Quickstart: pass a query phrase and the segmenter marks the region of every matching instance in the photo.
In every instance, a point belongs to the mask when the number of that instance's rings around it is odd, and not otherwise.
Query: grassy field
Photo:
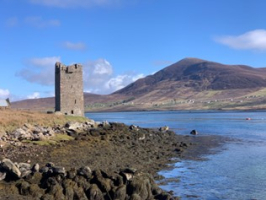
[[[64,124],[70,121],[76,121],[83,122],[87,120],[87,119],[88,118],[71,116],[59,115],[42,113],[38,112],[28,111],[24,111],[8,109],[6,110],[0,110],[0,132],[3,131],[12,131],[22,126],[24,125],[22,124],[28,123],[34,125],[39,125],[47,127],[49,126],[60,125]]]
[[[209,90],[197,92],[195,91],[187,91],[186,97],[185,95],[178,96],[174,98],[159,98],[155,101],[149,101],[149,98],[139,101],[137,98],[131,101],[124,103],[109,103],[109,102],[98,104],[92,104],[86,105],[86,111],[122,111],[145,110],[235,110],[266,109],[266,88],[261,88],[259,89],[253,89],[231,90]]]

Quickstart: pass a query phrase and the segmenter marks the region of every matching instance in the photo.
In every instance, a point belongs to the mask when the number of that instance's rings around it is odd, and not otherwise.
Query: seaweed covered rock
[[[97,169],[92,171],[88,166],[83,167],[77,170],[73,168],[67,171],[63,167],[59,167],[52,163],[48,163],[43,167],[41,168],[40,172],[36,172],[35,168],[29,164],[23,163],[16,164],[5,158],[1,163],[1,173],[6,173],[6,178],[0,181],[0,185],[6,185],[0,188],[5,190],[6,195],[15,196],[14,199],[24,196],[28,199],[57,200],[70,200],[74,199],[95,200],[104,200],[108,199],[125,200],[142,199],[140,200],[165,199],[178,199],[177,197],[173,197],[170,193],[165,192],[159,188],[150,174],[137,172],[137,170],[129,168],[128,169],[124,169],[118,172],[107,172]],[[25,168],[30,171],[29,176],[21,177],[21,170]]]

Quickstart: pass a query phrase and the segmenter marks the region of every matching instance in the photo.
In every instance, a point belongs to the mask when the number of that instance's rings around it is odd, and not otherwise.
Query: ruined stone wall
[[[84,104],[83,83],[83,73],[82,66],[78,64],[75,64],[70,66],[66,66],[61,63],[57,62],[55,65],[55,111],[59,111],[63,113],[64,114],[69,115],[84,116]]]

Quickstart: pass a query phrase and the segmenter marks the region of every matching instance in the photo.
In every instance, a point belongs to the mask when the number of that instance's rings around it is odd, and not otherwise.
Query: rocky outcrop
[[[99,126],[105,126],[108,122],[97,123],[92,120],[83,123],[79,122],[69,122],[62,126],[58,125],[53,127],[45,127],[38,125],[25,124],[20,128],[8,133],[4,132],[5,133],[0,134],[0,140],[1,140],[7,143],[16,144],[16,142],[24,141],[27,140],[32,141],[36,141],[47,140],[55,136],[55,134],[60,133],[71,135],[75,135],[82,132],[87,131],[87,130],[92,128],[96,128]]]
[[[48,163],[38,170],[38,163],[32,166],[27,163],[13,163],[10,159],[5,159],[0,162],[0,176],[2,179],[0,182],[0,188],[5,190],[7,197],[10,193],[14,198],[18,198],[21,196],[25,196],[29,199],[47,199],[52,200],[65,199],[69,200],[73,199],[94,200],[116,200],[146,200],[159,199],[157,200],[178,199],[177,198],[159,188],[150,174],[138,172],[137,170],[128,168],[121,170],[118,172],[107,172],[99,169],[92,171],[89,166],[87,166],[77,169],[73,167],[71,170],[66,171],[64,167],[59,167],[52,163]],[[3,173],[6,176],[1,176]]]

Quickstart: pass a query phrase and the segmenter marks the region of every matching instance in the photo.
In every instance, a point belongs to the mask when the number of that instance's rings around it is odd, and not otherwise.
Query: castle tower
[[[83,83],[83,76],[82,65],[76,64],[70,66],[66,66],[59,62],[58,61],[55,65],[55,111],[57,111],[61,112],[66,115],[69,115],[84,116],[84,104]]]

